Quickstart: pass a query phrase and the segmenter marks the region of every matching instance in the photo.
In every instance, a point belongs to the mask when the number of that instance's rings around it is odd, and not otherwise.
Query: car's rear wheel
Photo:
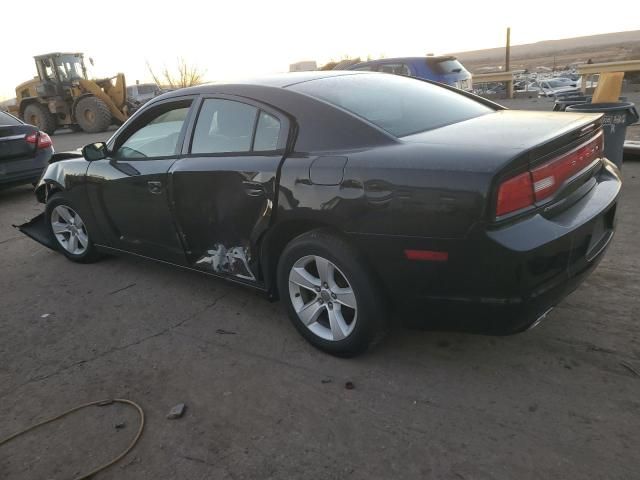
[[[380,291],[366,263],[353,247],[336,235],[320,230],[316,230],[299,236],[288,244],[281,256],[278,266],[278,286],[281,299],[286,303],[289,316],[296,329],[314,346],[330,354],[347,357],[357,355],[381,338],[386,331],[387,319],[385,305]]]
[[[69,202],[65,199],[60,192],[51,196],[47,202],[46,211],[47,224],[59,250],[68,258],[76,262],[83,263],[89,263],[98,260],[101,256],[96,250],[86,225],[81,217]]]

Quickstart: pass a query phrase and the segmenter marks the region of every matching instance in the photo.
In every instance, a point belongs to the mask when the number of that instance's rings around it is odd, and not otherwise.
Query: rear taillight
[[[30,144],[36,145],[36,149],[42,149],[47,148],[52,146],[52,141],[49,135],[45,132],[39,131],[40,132],[35,132],[25,137],[25,141]]]
[[[590,165],[597,159],[602,156],[603,144],[603,135],[601,131],[591,140],[556,158],[544,164],[534,168],[531,172],[536,201],[541,201],[551,196],[561,187],[564,182]]]
[[[530,206],[534,203],[533,184],[530,172],[526,172],[507,180],[500,185],[498,192],[498,197],[496,211],[496,215],[499,216]]]
[[[602,157],[603,145],[603,135],[600,131],[595,137],[566,153],[528,171],[506,180],[499,186],[496,210],[496,216],[501,216],[527,207],[550,198],[567,180],[590,166],[593,162]]]

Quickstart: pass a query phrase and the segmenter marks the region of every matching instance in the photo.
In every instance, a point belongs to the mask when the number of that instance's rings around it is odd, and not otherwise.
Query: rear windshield
[[[0,111],[0,125],[7,126],[14,126],[23,124],[21,122],[10,115]]]
[[[491,108],[463,95],[439,86],[416,79],[389,74],[364,73],[323,78],[291,85],[290,89],[318,98],[349,111],[376,125],[397,137],[405,136],[474,118],[481,115],[493,112]]]
[[[440,74],[459,73],[465,70],[460,62],[456,59],[431,59],[427,58],[427,63],[430,68],[434,70],[435,73]]]

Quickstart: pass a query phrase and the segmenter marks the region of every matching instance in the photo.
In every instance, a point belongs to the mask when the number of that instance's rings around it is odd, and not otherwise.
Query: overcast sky
[[[164,64],[175,65],[177,57],[181,56],[203,68],[209,81],[250,75],[288,71],[288,64],[302,60],[317,60],[319,64],[348,55],[366,57],[424,55],[503,46],[506,26],[512,26],[512,44],[636,29],[640,28],[640,0],[624,0],[608,2],[491,0],[419,1],[376,1],[324,0],[205,1],[185,0],[172,1],[116,0],[103,1],[85,0],[74,3],[59,3],[40,0],[27,1],[3,0],[0,9],[0,26],[3,42],[0,55],[0,98],[13,97],[15,86],[36,74],[32,56],[53,51],[81,51],[95,60],[94,74],[101,77],[124,71],[128,84],[151,79],[144,64],[148,62],[160,70]]]

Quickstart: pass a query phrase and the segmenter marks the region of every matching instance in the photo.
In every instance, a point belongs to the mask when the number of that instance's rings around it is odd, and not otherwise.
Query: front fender
[[[66,152],[68,153],[55,154],[47,168],[35,188],[35,195],[39,202],[45,203],[51,194],[58,191],[67,191],[84,182],[89,163],[81,155],[74,152]]]

